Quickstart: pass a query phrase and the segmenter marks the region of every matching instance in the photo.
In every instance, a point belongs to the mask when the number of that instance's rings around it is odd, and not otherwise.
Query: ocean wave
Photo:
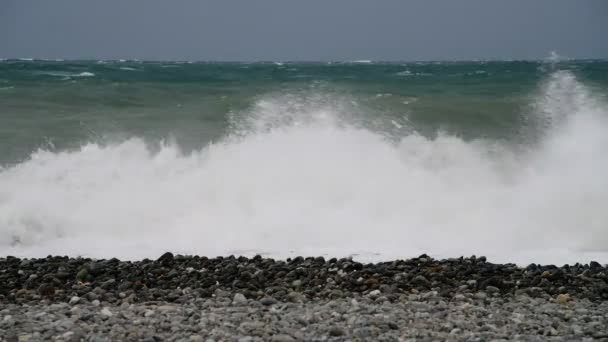
[[[412,72],[409,70],[406,70],[398,72],[394,75],[399,76],[407,77],[410,76],[429,76],[433,75],[429,73],[417,72]]]
[[[35,71],[32,73],[39,75],[43,75],[56,77],[60,77],[65,80],[69,80],[73,77],[92,77],[96,76],[94,73],[90,72],[82,72],[78,73],[62,71]]]
[[[386,138],[385,134],[357,122],[356,108],[339,100],[302,99],[297,97],[272,96],[259,100],[254,107],[231,116],[231,133],[222,140],[192,153],[183,153],[176,144],[166,143],[153,153],[139,137],[107,145],[89,143],[70,151],[36,151],[28,161],[0,170],[0,247],[5,253],[27,256],[62,254],[131,258],[153,257],[164,251],[222,256],[242,250],[282,257],[298,254],[344,256],[356,254],[357,258],[379,260],[429,253],[440,258],[474,254],[485,255],[496,261],[557,263],[608,259],[608,211],[608,141],[607,106],[568,71],[555,72],[540,86],[534,105],[534,116],[546,123],[541,140],[527,151],[517,151],[498,142],[483,140],[468,141],[444,133],[432,139],[412,133],[395,142]]]
[[[94,73],[88,72],[82,72],[80,73],[71,75],[74,77],[94,77],[95,75]]]
[[[401,102],[405,105],[408,105],[413,103],[419,100],[415,97],[407,97]]]

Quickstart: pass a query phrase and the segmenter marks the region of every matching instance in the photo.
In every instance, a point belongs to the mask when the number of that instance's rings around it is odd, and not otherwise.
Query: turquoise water
[[[179,253],[215,255],[260,253],[280,257],[303,255],[355,256],[360,259],[377,260],[428,254],[438,257],[483,254],[495,261],[553,263],[595,260],[608,263],[608,88],[608,61],[364,63],[198,63],[115,61],[33,61],[9,60],[0,62],[0,254],[31,256],[62,254],[131,258],[154,257],[167,250]]]

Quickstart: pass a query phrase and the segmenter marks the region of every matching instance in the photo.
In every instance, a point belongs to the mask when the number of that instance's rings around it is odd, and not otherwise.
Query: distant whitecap
[[[94,77],[95,75],[94,73],[88,72],[81,72],[81,73],[73,75],[73,76],[78,77]]]

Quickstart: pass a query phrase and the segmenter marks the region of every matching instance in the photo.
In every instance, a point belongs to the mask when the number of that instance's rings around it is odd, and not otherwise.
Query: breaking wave
[[[358,122],[347,107],[336,103],[301,101],[294,97],[270,96],[261,100],[249,111],[234,116],[231,132],[223,140],[191,153],[183,153],[177,145],[167,142],[154,152],[139,137],[109,145],[89,143],[74,151],[36,151],[28,161],[0,170],[0,250],[5,254],[28,256],[63,254],[134,259],[157,256],[164,251],[193,254],[215,255],[260,253],[280,257],[299,255],[353,256],[363,260],[380,260],[428,253],[438,257],[483,254],[495,261],[563,263],[598,259],[608,262],[608,141],[607,106],[568,71],[556,71],[540,86],[532,114],[545,125],[540,139],[524,151],[487,140],[468,141],[444,133],[432,139],[411,132],[395,140],[379,130]]]

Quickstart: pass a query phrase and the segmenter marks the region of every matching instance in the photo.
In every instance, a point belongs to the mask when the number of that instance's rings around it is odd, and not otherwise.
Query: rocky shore
[[[310,341],[489,340],[493,339],[560,340],[608,339],[608,267],[595,262],[565,266],[494,264],[481,257],[435,260],[425,255],[412,259],[370,264],[363,264],[350,259],[298,258],[279,260],[265,258],[177,256],[167,253],[156,260],[129,261],[58,257],[39,259],[0,258],[0,341],[112,341],[116,340],[175,341]]]

